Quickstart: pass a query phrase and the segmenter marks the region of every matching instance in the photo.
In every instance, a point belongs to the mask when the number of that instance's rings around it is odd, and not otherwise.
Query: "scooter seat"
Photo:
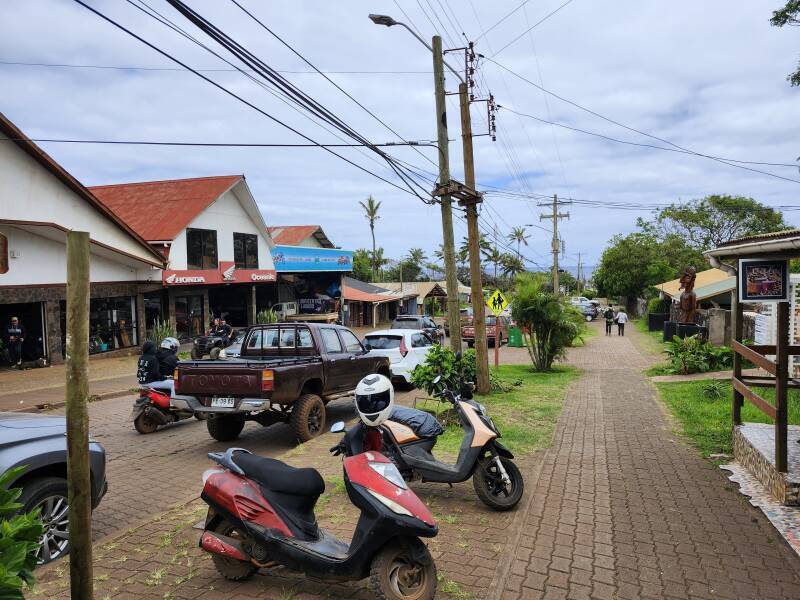
[[[324,480],[316,469],[310,468],[294,468],[278,460],[242,452],[233,453],[233,462],[242,469],[247,477],[252,478],[265,488],[274,492],[296,496],[301,496],[316,499],[324,492],[325,487]]]

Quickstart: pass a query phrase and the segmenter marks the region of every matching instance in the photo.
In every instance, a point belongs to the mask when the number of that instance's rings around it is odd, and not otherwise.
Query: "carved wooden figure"
[[[691,266],[685,269],[680,279],[680,285],[679,289],[684,291],[681,294],[679,303],[680,309],[679,322],[686,324],[694,324],[698,303],[696,295],[693,291],[696,277],[696,268]]]

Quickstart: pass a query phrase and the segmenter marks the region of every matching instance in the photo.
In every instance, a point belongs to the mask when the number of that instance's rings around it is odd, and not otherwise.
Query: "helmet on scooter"
[[[394,390],[389,378],[379,374],[372,374],[363,378],[358,384],[355,391],[355,404],[359,417],[364,424],[370,427],[377,427],[389,418],[394,406]]]
[[[175,353],[177,353],[179,346],[179,342],[176,338],[172,337],[166,337],[161,343],[160,348],[168,349]]]

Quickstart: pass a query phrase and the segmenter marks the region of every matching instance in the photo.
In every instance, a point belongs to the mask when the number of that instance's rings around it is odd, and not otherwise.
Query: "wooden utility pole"
[[[552,273],[553,289],[556,294],[560,293],[559,284],[558,259],[558,255],[560,251],[560,243],[558,235],[558,223],[561,218],[569,218],[569,212],[563,213],[559,213],[559,205],[570,204],[572,202],[559,202],[557,197],[554,193],[552,204],[552,214],[540,214],[540,220],[548,219],[552,219],[553,223],[552,251],[553,255],[553,262]],[[539,204],[539,206],[548,206],[548,204]]]
[[[473,201],[465,202],[468,233],[470,276],[476,356],[476,390],[478,394],[484,395],[490,392],[488,364],[488,349],[485,318],[485,307],[482,286],[482,275],[479,240],[480,235],[478,223],[477,205],[482,201],[477,196]],[[459,90],[465,181],[467,187],[475,189],[475,176],[471,119],[469,103],[468,87],[466,83],[460,83]]]
[[[452,202],[449,193],[440,197],[442,220],[444,254],[447,294],[447,317],[451,348],[455,351],[461,351],[461,336],[459,312],[459,285],[456,268],[452,210]],[[439,151],[439,185],[447,185],[450,181],[449,156],[445,91],[444,68],[441,37],[437,35],[432,40],[434,78],[435,82],[435,99],[437,123],[437,139]]]
[[[577,295],[580,296],[581,294],[582,263],[581,262],[581,254],[579,251],[578,256],[577,275],[576,279],[577,283]]]
[[[91,600],[93,596],[91,529],[91,490],[88,441],[88,365],[90,266],[89,236],[87,232],[69,231],[67,238],[66,394],[67,454],[68,499],[70,546],[70,583],[72,600]]]

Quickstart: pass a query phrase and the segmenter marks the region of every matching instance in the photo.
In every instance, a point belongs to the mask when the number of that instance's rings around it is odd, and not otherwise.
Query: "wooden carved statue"
[[[685,324],[694,324],[698,303],[696,295],[693,291],[696,277],[696,268],[691,266],[685,269],[679,281],[680,285],[679,290],[683,290],[680,296],[679,306],[680,308],[679,322]]]

